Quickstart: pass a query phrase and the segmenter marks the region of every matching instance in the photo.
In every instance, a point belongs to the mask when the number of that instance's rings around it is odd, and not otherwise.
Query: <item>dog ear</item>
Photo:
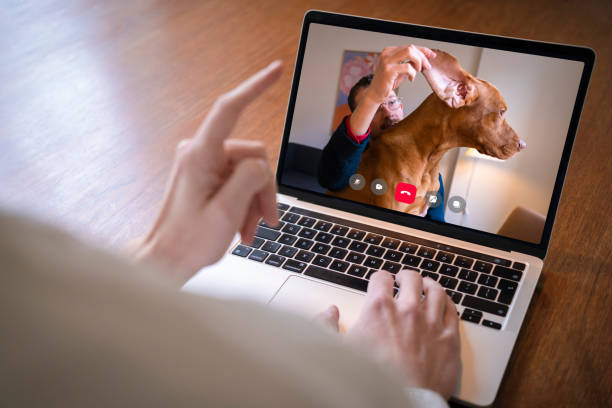
[[[476,87],[474,78],[466,71],[461,66],[456,58],[449,54],[443,51],[435,49],[436,57],[428,60],[432,64],[432,69],[424,69],[422,72],[434,93],[451,108],[458,108],[470,104],[478,98],[478,92]]]

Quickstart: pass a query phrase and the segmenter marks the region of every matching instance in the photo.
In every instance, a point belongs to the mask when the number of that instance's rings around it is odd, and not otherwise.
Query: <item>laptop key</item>
[[[282,203],[277,203],[277,208],[283,211],[285,211],[289,209],[290,207],[289,205]]]
[[[265,263],[273,266],[280,267],[283,262],[284,262],[286,258],[283,257],[275,254],[273,254],[268,257],[268,258],[265,262]]]
[[[331,243],[333,245],[337,247],[344,248],[346,248],[349,244],[351,242],[350,239],[349,239],[342,237],[335,237]]]
[[[399,262],[402,258],[403,254],[400,252],[389,249],[385,254],[383,258],[387,260],[395,262]]]
[[[283,244],[290,245],[291,245],[298,239],[296,236],[288,234],[283,234],[278,241],[279,242]]]
[[[498,330],[500,330],[502,326],[500,323],[499,323],[484,319],[482,322],[482,325],[488,327]]]
[[[329,265],[330,269],[337,271],[342,272],[346,271],[349,266],[349,263],[339,260],[333,260],[330,266]]]
[[[356,241],[352,241],[350,245],[349,244],[349,249],[356,252],[364,252],[368,245],[367,243]]]
[[[418,255],[425,258],[429,258],[429,259],[433,258],[436,251],[436,250],[431,248],[425,247],[421,247],[417,253],[417,255]]]
[[[302,227],[292,224],[287,224],[283,227],[282,232],[289,234],[296,235],[299,231],[301,228]]]
[[[474,263],[473,259],[467,257],[461,256],[457,256],[456,261],[455,259],[454,265],[464,268],[471,268],[472,264]]]
[[[363,277],[368,270],[366,267],[357,265],[351,265],[351,266],[347,272],[348,274],[353,275],[359,277]]]
[[[254,260],[258,262],[261,262],[267,257],[268,253],[260,250],[253,250],[253,252],[248,257],[248,259],[250,259]]]
[[[394,274],[398,273],[401,269],[401,264],[389,261],[388,261],[386,262],[385,262],[381,269],[382,269]]]
[[[522,276],[522,272],[521,271],[505,267],[500,266],[496,266],[494,270],[493,271],[493,275],[509,280],[520,281],[520,280]]]
[[[498,303],[469,295],[465,295],[461,305],[500,316],[505,317],[508,311],[508,306]]]
[[[483,274],[482,273],[479,277],[478,282],[479,284],[491,287],[495,287],[497,283],[498,278],[494,276]]]
[[[482,313],[478,311],[465,308],[460,319],[472,322],[478,324],[482,318]]]
[[[300,238],[295,244],[294,246],[301,249],[307,250],[311,248],[313,246],[314,242],[310,240],[304,238]]]
[[[406,242],[404,242],[400,245],[399,250],[399,251],[410,254],[414,254],[416,251],[418,247],[418,245]]]
[[[417,267],[420,263],[422,259],[422,258],[419,257],[414,255],[406,254],[402,260],[401,262],[405,265],[407,265]]]
[[[329,251],[329,256],[339,259],[344,259],[348,252],[346,249],[338,248],[332,248],[330,252]]]
[[[266,251],[271,253],[275,253],[281,246],[281,244],[277,242],[267,241],[266,242],[261,248],[261,250]]]
[[[269,240],[274,241],[282,234],[278,231],[272,230],[264,227],[258,226],[255,233],[255,236]]]
[[[467,269],[461,269],[461,270],[458,277],[461,279],[466,280],[471,282],[475,282],[478,276],[478,273],[471,271]]]
[[[428,277],[436,281],[437,281],[440,275],[434,272],[422,271],[421,274],[423,278]]]
[[[500,280],[497,286],[500,291],[498,302],[509,305],[512,303],[512,300],[518,286],[516,282],[504,279],[500,279]]]
[[[334,236],[332,234],[324,232],[319,232],[314,239],[319,242],[328,243],[332,240]]]
[[[374,256],[376,257],[380,257],[384,254],[385,250],[385,248],[378,246],[374,245],[370,245],[367,250],[366,253],[368,255]]]
[[[336,235],[343,236],[349,231],[349,228],[344,226],[338,225],[334,225],[330,231],[331,233]]]
[[[330,230],[332,226],[332,223],[324,221],[318,221],[313,228],[317,230],[326,232]]]
[[[315,243],[311,250],[312,251],[319,254],[325,255],[331,248],[331,246],[323,243]]]
[[[319,255],[315,257],[312,263],[312,264],[317,265],[322,267],[326,267],[332,262],[332,258],[327,257],[325,256]]]
[[[394,250],[399,246],[400,242],[400,241],[395,239],[389,238],[385,238],[381,244],[383,247]]]
[[[363,238],[366,234],[365,232],[360,230],[353,229],[348,233],[347,237],[354,240],[358,240],[359,241],[363,239]]]
[[[495,289],[483,286],[481,286],[477,292],[477,296],[490,300],[495,300],[499,292]]]
[[[452,301],[456,304],[459,304],[463,295],[460,293],[449,289],[445,289],[446,293],[450,296]]]
[[[350,252],[347,258],[345,259],[348,261],[355,264],[361,264],[365,258],[365,255],[355,252]]]
[[[438,270],[440,263],[436,261],[433,261],[428,259],[424,259],[420,266],[421,269],[425,269],[429,271],[435,272]]]
[[[286,245],[282,247],[278,253],[278,254],[288,258],[292,258],[298,251],[298,249],[294,247],[291,247]]]
[[[314,265],[310,265],[303,274],[309,276],[354,289],[365,292],[367,289],[368,281],[349,275],[335,272],[331,270],[319,267]]]
[[[439,280],[440,285],[444,287],[449,289],[453,289],[457,286],[458,280],[454,278],[447,276],[442,276]]]
[[[311,227],[315,224],[316,220],[316,219],[304,216],[298,221],[298,223],[297,224],[302,226],[310,228]]]
[[[308,264],[307,263],[292,259],[288,259],[281,268],[286,269],[295,272],[302,273]]]
[[[305,226],[298,234],[298,236],[305,238],[312,239],[316,235],[317,231],[312,229],[306,228]]]
[[[280,230],[285,224],[284,222],[278,222],[280,223],[276,226],[274,226],[268,225],[264,220],[260,221],[259,225],[264,227],[276,230]]]
[[[383,261],[382,259],[369,256],[364,263],[364,267],[365,266],[376,269],[380,268],[381,264],[382,266]]]
[[[363,241],[373,245],[379,245],[383,238],[381,235],[371,233],[370,234],[369,233]]]
[[[283,221],[290,223],[295,223],[299,220],[300,216],[300,215],[294,213],[288,212],[280,219]]]
[[[252,243],[249,245],[242,243],[242,244],[253,248],[257,248],[257,249],[262,246],[265,241],[264,239],[254,236]]]
[[[236,255],[242,257],[246,257],[252,250],[252,248],[250,248],[244,245],[238,245],[232,252],[233,255]]]
[[[295,257],[295,259],[301,261],[305,262],[309,262],[314,258],[315,254],[311,252],[304,250],[302,250],[298,252],[298,253]]]
[[[435,259],[438,261],[446,263],[452,263],[453,259],[454,259],[455,255],[445,252],[439,251]]]
[[[478,287],[479,286],[475,284],[470,282],[464,281],[460,281],[459,285],[457,289],[458,290],[465,293],[470,294],[474,294],[476,291]]]
[[[459,269],[458,267],[446,264],[442,264],[442,268],[441,266],[439,273],[449,276],[454,277],[457,275]]]
[[[493,265],[482,261],[476,261],[472,269],[479,272],[485,273],[489,274],[491,270]]]
[[[516,262],[515,261],[512,267],[517,270],[524,271],[526,267],[526,265],[524,263]]]

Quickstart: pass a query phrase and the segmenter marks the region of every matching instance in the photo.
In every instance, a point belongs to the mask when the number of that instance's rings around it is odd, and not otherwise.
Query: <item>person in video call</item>
[[[280,77],[281,63],[275,62],[217,100],[195,136],[179,143],[161,209],[146,238],[138,245],[131,260],[82,244],[53,228],[0,210],[0,256],[4,270],[0,294],[4,306],[0,308],[2,364],[1,398],[5,406],[86,407],[134,406],[161,407],[209,406],[214,407],[447,407],[446,401],[457,389],[460,367],[459,323],[455,306],[438,282],[406,269],[394,275],[381,270],[371,277],[362,310],[354,325],[343,335],[338,334],[339,309],[331,305],[320,317],[324,326],[251,302],[222,300],[180,292],[178,288],[203,267],[219,261],[238,232],[245,243],[251,242],[260,218],[272,226],[278,223],[275,182],[262,143],[228,138],[243,109]],[[399,296],[393,297],[394,280],[399,285]]]
[[[436,54],[428,48],[411,45],[395,47],[386,47],[380,55],[379,61],[374,73],[363,77],[351,88],[348,97],[348,103],[351,113],[343,119],[323,150],[318,169],[318,180],[320,185],[332,191],[336,191],[346,187],[351,176],[356,173],[361,157],[371,139],[376,139],[386,129],[404,119],[403,104],[394,91],[407,77],[412,83],[419,71],[432,68],[428,60]],[[426,218],[444,222],[444,213],[443,206],[429,207]],[[440,187],[438,193],[444,203],[444,191],[442,178],[439,173]]]

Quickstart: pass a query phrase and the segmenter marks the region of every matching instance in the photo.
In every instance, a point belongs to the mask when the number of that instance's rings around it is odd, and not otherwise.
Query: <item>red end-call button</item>
[[[416,186],[408,183],[398,183],[395,193],[395,200],[404,203],[411,204],[415,201],[417,190]]]

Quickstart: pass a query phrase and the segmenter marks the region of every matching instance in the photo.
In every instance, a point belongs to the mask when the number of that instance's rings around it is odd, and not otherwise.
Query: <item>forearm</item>
[[[350,128],[352,129],[353,133],[358,135],[365,134],[368,130],[373,119],[380,105],[383,101],[377,101],[367,90],[363,99],[355,109],[349,120]]]

